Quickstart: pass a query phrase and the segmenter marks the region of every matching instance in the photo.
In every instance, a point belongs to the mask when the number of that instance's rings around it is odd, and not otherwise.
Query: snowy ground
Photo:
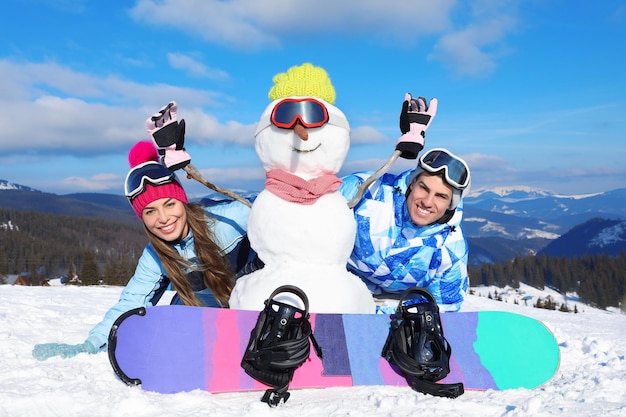
[[[118,380],[110,367],[106,353],[95,355],[82,354],[68,360],[53,358],[40,363],[31,356],[33,344],[49,342],[81,343],[91,327],[97,323],[108,308],[116,302],[121,288],[83,287],[17,287],[2,285],[0,289],[0,417],[93,416],[137,417],[168,416],[221,416],[226,417],[257,416],[410,416],[425,415],[443,417],[477,416],[584,416],[597,417],[626,416],[626,316],[616,311],[602,311],[578,304],[578,314],[531,308],[533,301],[514,303],[525,295],[544,296],[548,295],[526,287],[524,295],[510,291],[504,294],[505,303],[487,298],[492,288],[477,288],[464,304],[464,311],[501,310],[521,313],[543,321],[555,334],[561,349],[561,366],[555,377],[543,386],[533,390],[522,389],[505,391],[468,392],[454,400],[423,395],[404,388],[382,387],[367,387],[293,391],[288,402],[272,409],[259,401],[260,392],[212,395],[201,391],[168,395],[145,392],[138,387],[128,387]],[[572,308],[575,301],[569,300],[568,305]]]

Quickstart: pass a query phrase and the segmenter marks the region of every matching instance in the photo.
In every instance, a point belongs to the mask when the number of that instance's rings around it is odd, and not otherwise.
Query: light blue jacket
[[[102,349],[106,346],[111,328],[116,319],[126,312],[139,307],[150,307],[156,305],[169,285],[169,280],[165,277],[160,261],[149,243],[144,250],[139,260],[134,274],[121,293],[119,301],[107,311],[102,321],[90,331],[87,339],[95,348]],[[228,256],[244,238],[246,233],[249,208],[240,202],[234,201],[205,208],[208,217],[213,219],[213,231],[217,243]],[[192,260],[196,257],[193,236],[191,231],[183,240],[173,246],[183,258]]]
[[[442,311],[457,311],[465,298],[469,283],[467,270],[468,246],[460,225],[462,214],[462,201],[458,207],[455,214],[447,224],[437,224],[421,227],[412,223],[406,206],[405,193],[415,171],[409,170],[398,175],[384,174],[370,186],[359,203],[354,208],[354,213],[357,224],[357,233],[354,248],[348,263],[348,269],[360,277],[374,294],[389,293],[402,293],[405,289],[417,286],[426,288],[434,296]],[[369,172],[352,174],[344,178],[340,190],[346,199],[351,200],[360,184],[373,173]]]

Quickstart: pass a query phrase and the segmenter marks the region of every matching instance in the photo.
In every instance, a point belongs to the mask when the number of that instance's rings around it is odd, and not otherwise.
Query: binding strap
[[[266,391],[261,400],[271,407],[277,406],[282,399],[285,403],[289,397],[288,386],[292,379],[295,370],[307,360],[310,354],[310,340],[313,344],[315,350],[318,357],[322,358],[322,351],[314,337],[309,319],[309,303],[306,295],[300,288],[288,285],[277,288],[265,302],[265,308],[260,313],[255,327],[251,333],[250,340],[240,366],[253,378],[274,388]],[[304,306],[303,310],[292,305],[273,300],[278,295],[285,292],[292,293],[302,300]]]
[[[427,290],[417,287],[406,289],[401,298],[396,313],[391,316],[390,331],[381,355],[387,359],[389,363],[398,367],[409,384],[414,390],[436,396],[455,398],[463,394],[464,390],[462,383],[448,384],[436,384],[450,373],[449,362],[452,351],[450,345],[444,336],[439,314],[439,309],[433,297]]]

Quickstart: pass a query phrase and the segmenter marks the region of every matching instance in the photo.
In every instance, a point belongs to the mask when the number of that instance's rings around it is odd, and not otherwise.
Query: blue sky
[[[273,76],[306,61],[326,69],[337,92],[336,104],[347,116],[352,128],[350,151],[340,174],[379,168],[390,154],[399,135],[398,117],[405,92],[439,99],[439,109],[426,137],[426,148],[445,147],[466,158],[472,169],[473,188],[524,185],[566,194],[590,193],[626,187],[626,1],[611,0],[592,2],[575,0],[377,1],[180,0],[105,2],[90,0],[23,0],[4,3],[0,21],[0,102],[0,179],[54,193],[95,192],[122,194],[128,150],[138,140],[147,138],[143,121],[172,99],[178,102],[180,116],[187,121],[186,145],[195,166],[211,181],[224,188],[258,190],[263,186],[264,172],[254,150],[254,128],[267,104]],[[190,179],[184,184],[191,196],[203,196],[208,190]],[[399,160],[392,170],[399,173],[416,162]]]

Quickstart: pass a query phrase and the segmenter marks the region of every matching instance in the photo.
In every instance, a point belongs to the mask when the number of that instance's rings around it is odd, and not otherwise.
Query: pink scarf
[[[295,175],[283,170],[271,170],[266,173],[266,179],[265,188],[272,193],[286,201],[306,205],[313,204],[318,198],[327,193],[336,191],[339,187],[342,181],[334,174],[326,174],[307,181]]]

